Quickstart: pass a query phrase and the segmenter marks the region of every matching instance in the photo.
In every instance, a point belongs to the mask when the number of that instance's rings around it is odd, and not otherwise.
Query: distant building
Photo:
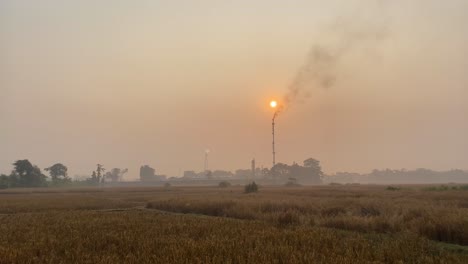
[[[235,178],[240,179],[246,179],[250,178],[252,174],[252,170],[250,169],[239,169],[235,171]]]
[[[229,171],[219,170],[215,170],[214,172],[213,170],[212,176],[213,174],[213,178],[220,179],[226,179],[230,178],[234,175],[233,173]]]
[[[184,175],[183,178],[188,179],[198,178],[196,177],[198,176],[197,173],[195,171],[184,171]]]
[[[158,181],[162,181],[166,179],[166,176],[164,175],[156,175],[155,173],[155,169],[147,165],[145,165],[140,167],[140,180],[145,182]]]

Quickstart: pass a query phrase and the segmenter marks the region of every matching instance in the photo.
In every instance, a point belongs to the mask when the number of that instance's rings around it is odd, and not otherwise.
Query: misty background
[[[99,162],[107,168],[124,167],[129,169],[128,177],[136,179],[141,165],[149,164],[162,174],[179,177],[184,170],[203,170],[205,149],[210,149],[209,169],[249,168],[251,158],[256,158],[258,166],[271,167],[271,110],[268,106],[269,99],[277,99],[287,106],[277,119],[277,161],[287,163],[313,157],[321,161],[324,172],[351,171],[366,172],[376,168],[425,168],[444,170],[455,168],[468,169],[468,125],[466,118],[468,111],[468,33],[467,0],[372,1],[236,1],[231,3],[216,1],[45,1],[3,0],[0,5],[0,173],[8,173],[16,159],[27,159],[43,168],[60,161],[68,166],[70,175],[89,175]]]

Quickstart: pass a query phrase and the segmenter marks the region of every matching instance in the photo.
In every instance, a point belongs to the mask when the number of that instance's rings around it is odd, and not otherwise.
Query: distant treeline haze
[[[239,169],[234,172],[222,170],[209,170],[200,172],[186,171],[183,177],[168,177],[156,174],[155,169],[145,165],[140,168],[140,182],[171,182],[175,181],[188,184],[192,182],[201,180],[209,182],[213,181],[217,183],[221,181],[238,180],[261,180],[263,184],[273,184],[297,186],[303,184],[321,184],[338,183],[345,184],[349,183],[370,184],[453,183],[468,183],[468,171],[454,170],[438,172],[427,169],[405,170],[374,170],[370,173],[364,174],[345,172],[341,172],[331,175],[325,175],[318,160],[310,158],[303,161],[302,166],[296,163],[290,164],[278,163],[271,168],[256,168],[253,160],[251,169]],[[111,182],[120,182],[129,169],[114,168],[106,172],[103,165],[97,164],[96,168],[85,180],[72,180],[68,175],[68,167],[61,163],[57,163],[44,169],[49,175],[45,175],[38,166],[32,164],[28,159],[15,161],[10,175],[0,175],[0,189],[22,187],[38,187],[83,185],[96,186]]]

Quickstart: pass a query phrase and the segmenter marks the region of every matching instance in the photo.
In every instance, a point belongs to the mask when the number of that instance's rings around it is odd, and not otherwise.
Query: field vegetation
[[[8,189],[0,192],[0,263],[258,263],[468,263],[468,192],[465,187],[452,185],[447,188],[436,186],[380,186],[335,185],[311,187],[275,187],[259,186],[258,192],[246,193],[243,186],[211,187],[109,188],[94,188],[68,189],[56,188]]]

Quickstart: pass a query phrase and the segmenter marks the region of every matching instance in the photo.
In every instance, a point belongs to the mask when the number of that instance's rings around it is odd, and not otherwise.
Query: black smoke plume
[[[342,73],[340,67],[340,63],[351,53],[358,50],[377,46],[388,34],[388,21],[361,21],[358,23],[355,19],[350,21],[339,20],[327,31],[322,41],[318,41],[312,45],[303,65],[299,69],[289,86],[287,92],[284,96],[284,105],[280,108],[280,112],[290,107],[297,102],[301,102],[310,97],[313,90],[318,88],[325,89],[330,89],[336,85]],[[367,56],[364,51],[363,56]]]

